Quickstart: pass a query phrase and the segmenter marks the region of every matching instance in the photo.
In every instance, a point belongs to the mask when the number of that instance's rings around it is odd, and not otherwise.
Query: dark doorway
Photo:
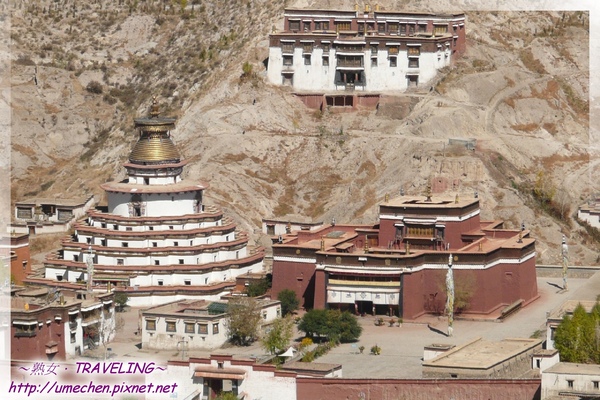
[[[373,314],[374,307],[372,301],[356,301],[356,304],[358,311],[359,314]]]

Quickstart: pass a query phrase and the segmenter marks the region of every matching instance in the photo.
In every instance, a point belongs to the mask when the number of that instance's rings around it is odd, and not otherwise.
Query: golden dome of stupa
[[[175,118],[171,118],[159,117],[158,106],[154,97],[150,116],[145,118],[139,118],[134,120],[135,126],[140,132],[139,138],[130,154],[129,159],[130,163],[145,165],[152,164],[179,163],[181,158],[179,153],[171,139],[169,131],[175,128]]]

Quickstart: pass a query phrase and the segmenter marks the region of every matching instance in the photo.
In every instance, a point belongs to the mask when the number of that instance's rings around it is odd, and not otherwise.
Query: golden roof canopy
[[[130,154],[129,159],[131,163],[142,164],[148,164],[179,163],[181,158],[179,153],[171,139],[169,131],[175,128],[175,118],[171,118],[159,117],[158,106],[154,97],[152,108],[149,117],[134,119],[136,129],[140,130],[140,135],[138,140]]]

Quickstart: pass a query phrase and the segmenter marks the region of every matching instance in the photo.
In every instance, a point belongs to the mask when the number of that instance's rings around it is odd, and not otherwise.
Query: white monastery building
[[[155,100],[149,117],[134,120],[138,139],[125,165],[127,178],[119,182],[111,182],[100,185],[107,193],[108,207],[89,210],[86,219],[75,224],[75,233],[62,242],[62,249],[45,259],[45,278],[29,278],[30,282],[55,285],[71,287],[87,282],[95,291],[109,287],[128,293],[130,306],[156,305],[183,299],[216,300],[233,289],[238,275],[263,271],[264,249],[249,247],[247,234],[238,230],[235,223],[215,207],[203,205],[203,193],[208,185],[201,182],[189,182],[181,179],[185,163],[170,137],[170,131],[175,128],[175,119],[160,117]]]
[[[377,91],[397,91],[420,85],[434,78],[439,69],[448,66],[464,53],[466,47],[465,14],[444,14],[414,13],[394,11],[372,10],[368,4],[362,13],[357,5],[354,11],[286,9],[284,15],[284,30],[271,33],[268,66],[268,79],[272,84],[292,86],[296,91],[336,91],[340,90]]]

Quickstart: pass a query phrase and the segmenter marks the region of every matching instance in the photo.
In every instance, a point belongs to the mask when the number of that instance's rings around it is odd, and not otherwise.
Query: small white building
[[[300,230],[305,231],[312,231],[317,230],[324,225],[323,221],[312,222],[301,216],[290,216],[286,218],[276,219],[270,219],[264,218],[262,221],[262,232],[267,235],[274,237],[291,233],[292,232]]]
[[[215,349],[223,345],[228,340],[227,329],[227,302],[194,301],[180,300],[160,306],[150,308],[142,312],[142,347],[149,349],[173,349],[181,351],[203,349]],[[279,301],[263,300],[257,300],[259,305],[262,318],[261,322],[263,326],[268,325],[281,316],[281,305]]]
[[[577,217],[581,220],[587,223],[591,226],[595,228],[600,228],[600,198],[594,196],[594,199],[588,202],[588,204],[579,207]]]
[[[561,362],[543,371],[542,376],[542,380],[541,399],[560,399],[565,398],[592,399],[600,397],[600,365],[588,364],[582,364]]]
[[[296,400],[298,391],[297,377],[342,378],[342,366],[338,364],[306,363],[297,362],[284,365],[279,368],[272,364],[259,364],[253,359],[237,359],[230,355],[212,355],[208,358],[191,358],[185,361],[169,361],[167,368],[164,372],[156,372],[147,378],[146,383],[150,378],[154,384],[162,384],[169,385],[177,382],[176,392],[170,397],[179,399],[200,400],[213,400],[220,392],[231,392],[239,399],[284,400]],[[162,399],[162,397],[147,395],[148,399]]]
[[[31,235],[49,233],[56,233],[68,231],[76,220],[84,216],[87,211],[96,203],[93,195],[87,198],[79,199],[52,198],[38,198],[25,200],[15,203],[15,209],[14,220],[9,229],[17,233],[27,233]]]

